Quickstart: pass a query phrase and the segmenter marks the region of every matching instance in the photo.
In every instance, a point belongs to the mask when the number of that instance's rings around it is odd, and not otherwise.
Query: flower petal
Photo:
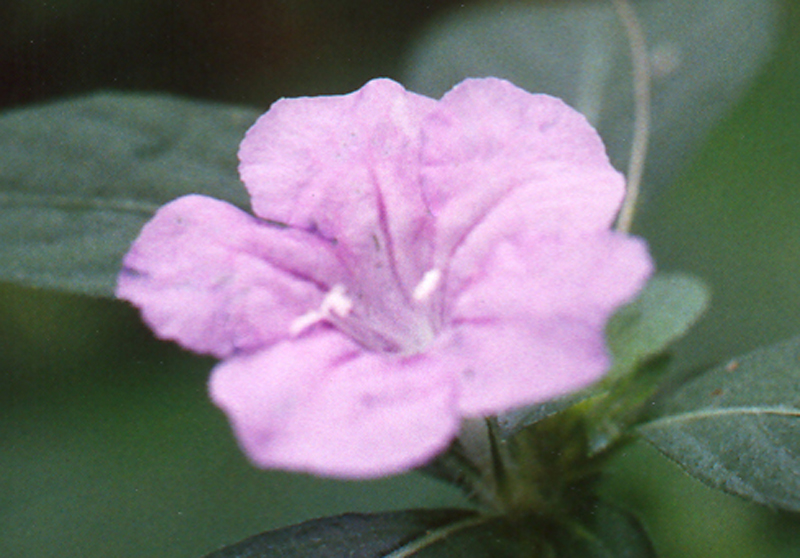
[[[465,370],[462,385],[462,395],[459,402],[462,414],[469,417],[494,415],[523,406],[546,401],[583,388],[600,379],[610,366],[602,336],[597,335],[596,324],[565,320],[537,321],[498,320],[494,322],[477,322],[460,330],[459,342],[465,356],[472,356],[472,364]]]
[[[424,122],[423,179],[426,200],[437,219],[439,258],[446,259],[474,226],[483,219],[508,193],[520,188],[529,189],[524,210],[531,230],[564,229],[602,229],[610,226],[624,194],[624,178],[610,166],[600,137],[584,117],[558,99],[545,95],[533,95],[501,79],[487,78],[466,80],[446,94]]]
[[[406,298],[429,267],[431,249],[430,214],[422,198],[419,181],[420,122],[435,106],[434,100],[405,91],[399,84],[387,79],[370,81],[357,92],[348,95],[280,100],[249,130],[240,148],[240,173],[252,198],[254,212],[259,216],[323,235],[338,242],[338,254],[365,286],[364,297],[370,290],[387,294],[400,287]],[[359,291],[358,285],[348,285],[348,291]]]
[[[606,231],[598,233],[569,234],[547,237],[536,235],[509,236],[486,246],[486,250],[455,259],[451,271],[453,288],[459,291],[450,293],[452,323],[458,333],[459,348],[473,364],[464,380],[461,408],[468,415],[494,414],[518,406],[543,401],[584,387],[600,378],[607,370],[609,363],[605,348],[604,331],[606,323],[615,310],[635,296],[653,269],[645,244],[638,239]]]
[[[365,352],[348,338],[332,329],[320,328],[313,333],[248,356],[234,357],[218,365],[212,373],[210,392],[215,403],[225,411],[244,450],[253,461],[263,467],[275,467],[346,478],[370,478],[396,473],[423,464],[445,448],[458,430],[460,419],[457,410],[454,376],[440,363],[419,355],[412,357],[396,357]]]
[[[180,198],[161,208],[145,227],[125,258],[117,287],[117,296],[133,303],[141,309],[145,320],[160,337],[175,340],[192,350],[224,357],[236,351],[253,350],[287,337],[293,320],[319,305],[327,289],[343,279],[344,273],[332,253],[330,243],[308,233],[281,228],[262,222],[226,203],[202,196],[194,195]]]

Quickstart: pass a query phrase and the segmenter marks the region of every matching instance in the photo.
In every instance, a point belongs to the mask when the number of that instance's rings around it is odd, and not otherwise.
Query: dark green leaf
[[[554,546],[557,558],[655,558],[656,554],[648,535],[636,517],[629,513],[605,503],[597,502],[581,522],[576,521],[564,526],[558,526],[554,538]]]
[[[111,296],[121,259],[142,226],[160,205],[187,193],[203,193],[247,207],[247,199],[236,173],[236,151],[245,131],[258,116],[254,111],[234,107],[182,100],[167,96],[105,93],[34,108],[17,109],[0,116],[0,280],[87,294]]]
[[[784,343],[761,349],[712,370],[687,383],[671,395],[656,419],[641,426],[640,433],[668,456],[680,464],[686,471],[710,485],[764,504],[800,511],[800,337]]]
[[[630,50],[611,1],[588,2],[488,3],[460,9],[431,26],[417,43],[408,62],[407,85],[424,94],[439,96],[467,76],[501,76],[528,90],[558,96],[585,114],[598,128],[605,141],[613,164],[625,170],[629,156],[633,115]],[[693,146],[726,111],[750,81],[771,50],[777,30],[779,3],[772,0],[729,0],[721,2],[698,0],[652,0],[634,2],[648,39],[652,69],[652,135],[645,185],[658,186],[670,183]]]
[[[427,558],[457,556],[467,558],[510,558],[520,556],[521,544],[512,526],[499,518],[484,516],[468,510],[443,509],[439,510],[414,510],[376,514],[350,514],[315,520],[261,534],[211,554],[205,558],[346,558]]]

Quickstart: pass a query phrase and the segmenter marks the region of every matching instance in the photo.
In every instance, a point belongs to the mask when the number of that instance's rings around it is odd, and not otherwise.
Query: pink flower
[[[349,95],[280,100],[256,122],[242,143],[240,173],[251,196],[255,217],[223,202],[197,195],[182,197],[163,207],[145,227],[125,259],[116,294],[138,306],[157,335],[221,359],[210,379],[211,397],[227,414],[244,451],[256,464],[351,478],[383,476],[421,465],[443,450],[456,435],[462,418],[494,414],[575,391],[599,379],[610,366],[602,331],[612,312],[636,294],[652,269],[645,243],[609,230],[624,193],[624,178],[610,166],[600,139],[582,116],[555,98],[527,93],[500,79],[467,79],[438,101],[408,92],[392,80],[378,79]]]

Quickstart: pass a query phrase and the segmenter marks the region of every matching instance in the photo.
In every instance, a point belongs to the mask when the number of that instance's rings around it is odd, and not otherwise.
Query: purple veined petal
[[[140,308],[146,322],[162,338],[171,339],[196,352],[209,353],[221,358],[238,351],[254,350],[289,336],[292,322],[300,316],[318,306],[329,288],[344,279],[344,272],[334,256],[328,242],[305,232],[279,228],[260,221],[227,203],[203,196],[193,195],[180,198],[162,207],[142,231],[124,260],[117,287],[116,295]]]
[[[434,100],[404,90],[399,84],[387,79],[376,79],[349,95],[279,100],[249,130],[240,148],[240,174],[252,198],[254,212],[259,216],[318,233],[337,242],[340,256],[361,279],[364,291],[354,295],[368,299],[378,292],[391,297],[394,305],[407,296],[430,266],[432,247],[432,220],[420,191],[419,166],[420,123],[436,104]],[[375,312],[385,312],[376,300]],[[351,291],[360,291],[359,285],[349,285]]]
[[[449,91],[423,123],[423,182],[426,199],[437,220],[439,257],[446,259],[475,225],[485,218],[509,193],[521,188],[527,189],[528,193],[520,210],[529,216],[528,226],[532,228],[563,228],[600,229],[609,227],[624,196],[624,178],[611,167],[600,137],[583,116],[558,99],[545,95],[533,95],[500,78],[468,79]]]
[[[608,231],[545,237],[538,235],[511,237],[496,241],[492,249],[455,258],[451,271],[453,293],[449,293],[450,318],[464,356],[473,363],[462,385],[461,409],[468,415],[494,414],[519,406],[543,401],[580,389],[597,380],[606,372],[609,362],[605,347],[604,329],[607,321],[617,308],[634,298],[649,276],[653,266],[643,241]]]
[[[343,478],[372,478],[401,472],[425,463],[445,448],[458,431],[460,419],[457,409],[457,383],[453,372],[445,363],[419,355],[412,357],[394,357],[367,352],[337,331],[321,327],[313,332],[254,354],[228,359],[214,369],[210,383],[211,398],[226,413],[245,452],[257,465],[267,468],[281,468]]]

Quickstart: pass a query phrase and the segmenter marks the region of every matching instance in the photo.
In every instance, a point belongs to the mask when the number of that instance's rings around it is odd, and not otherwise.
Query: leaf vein
[[[800,418],[800,409],[797,409],[781,406],[775,407],[735,407],[720,409],[707,409],[696,411],[681,413],[659,418],[642,425],[640,429],[655,429],[670,425],[670,424],[712,419],[724,416],[737,415],[769,415],[782,416],[794,418]]]
[[[488,522],[492,518],[489,516],[478,516],[453,523],[446,527],[440,528],[428,533],[428,534],[401,547],[384,557],[385,558],[405,558],[413,555],[417,552],[438,542],[443,540],[454,533],[462,530]]]

